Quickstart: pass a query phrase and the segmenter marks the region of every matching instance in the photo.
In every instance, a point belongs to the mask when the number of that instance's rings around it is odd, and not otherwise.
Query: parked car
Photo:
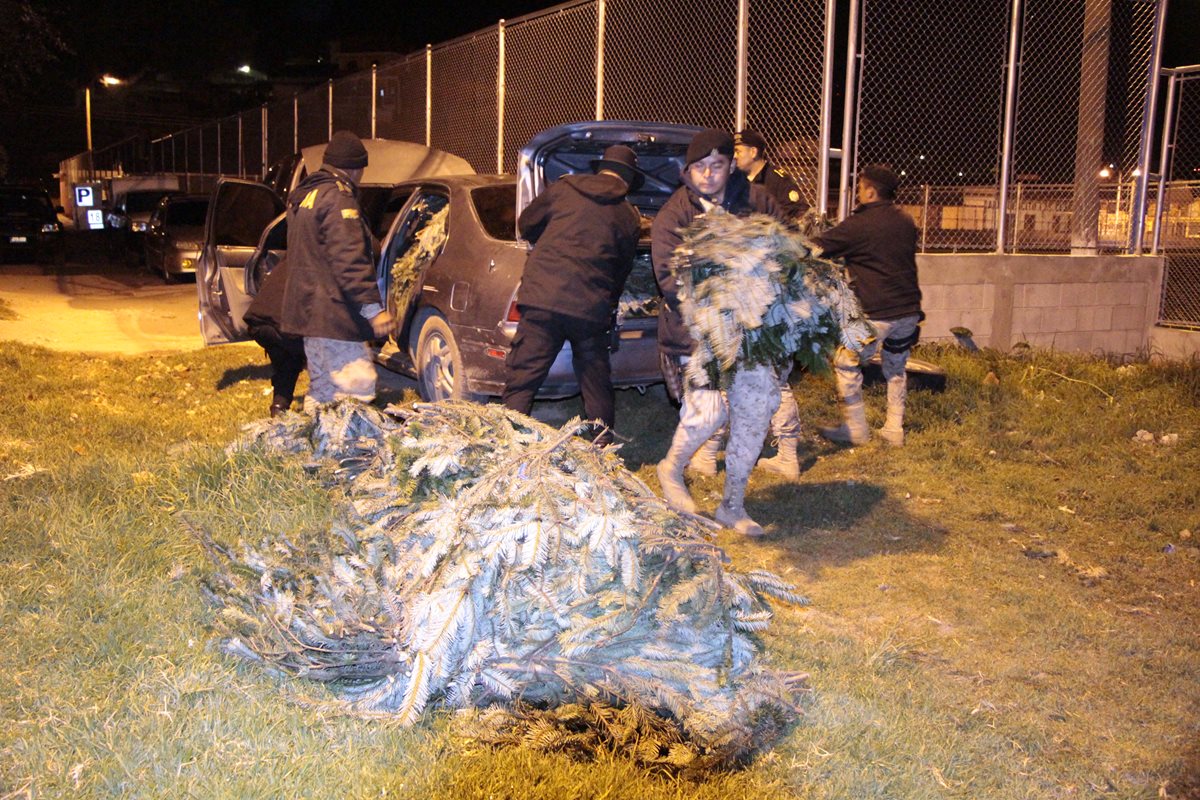
[[[144,242],[150,216],[162,198],[183,194],[178,189],[149,188],[147,189],[131,189],[116,196],[113,203],[106,216],[106,224],[110,231],[111,243],[114,254],[123,254],[131,261],[140,260],[144,252]]]
[[[162,198],[150,216],[144,243],[145,263],[150,271],[161,273],[167,282],[171,282],[184,275],[194,274],[203,244],[204,225],[209,201],[208,195],[169,195]]]
[[[7,257],[11,254],[28,257],[38,261],[56,260],[62,262],[64,254],[62,227],[56,215],[64,209],[53,204],[47,192],[43,189],[19,186],[0,186],[0,256]]]

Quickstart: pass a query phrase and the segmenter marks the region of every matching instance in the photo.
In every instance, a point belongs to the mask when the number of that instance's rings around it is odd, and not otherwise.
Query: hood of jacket
[[[580,173],[578,174],[566,175],[559,179],[560,182],[595,202],[607,204],[620,203],[626,199],[627,187],[623,180],[615,176],[606,174],[592,174]]]

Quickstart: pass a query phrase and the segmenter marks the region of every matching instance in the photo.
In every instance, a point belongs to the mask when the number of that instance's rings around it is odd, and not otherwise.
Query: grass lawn
[[[71,357],[32,347],[0,343],[0,673],[0,797],[311,798],[1167,798],[1200,797],[1200,408],[1200,364],[1125,364],[1033,351],[1007,355],[925,347],[922,353],[951,374],[947,392],[911,394],[908,445],[837,449],[810,435],[837,415],[830,378],[808,375],[793,382],[807,434],[799,483],[755,473],[746,504],[770,535],[756,542],[719,534],[735,566],[778,571],[814,601],[807,609],[778,606],[776,621],[762,638],[773,666],[812,673],[801,721],[745,770],[699,782],[644,773],[618,756],[580,762],[519,748],[490,750],[455,738],[448,712],[432,712],[413,730],[331,714],[301,702],[323,689],[272,677],[217,650],[198,585],[209,563],[176,515],[251,534],[328,520],[331,502],[297,467],[231,482],[223,447],[270,403],[262,353],[242,347],[143,357]],[[653,463],[665,452],[675,413],[657,391],[619,394],[618,421],[626,463],[654,487]],[[720,496],[720,477],[692,482],[702,510],[712,511]],[[577,411],[576,400],[540,406],[539,415],[566,418]],[[882,422],[882,387],[868,391],[875,424]]]

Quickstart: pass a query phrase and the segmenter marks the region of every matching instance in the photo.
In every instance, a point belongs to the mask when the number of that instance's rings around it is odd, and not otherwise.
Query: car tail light
[[[514,299],[511,303],[506,317],[506,321],[515,323],[520,321],[521,316],[517,305],[517,301]]]

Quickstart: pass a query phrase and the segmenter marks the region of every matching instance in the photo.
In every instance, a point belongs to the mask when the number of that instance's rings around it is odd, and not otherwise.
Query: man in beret
[[[751,471],[761,450],[770,418],[779,405],[781,394],[777,375],[767,366],[739,371],[726,396],[717,388],[689,386],[683,376],[683,366],[692,355],[694,343],[679,309],[678,279],[671,265],[673,254],[682,241],[681,233],[697,216],[726,213],[745,215],[760,213],[780,217],[775,199],[761,186],[750,184],[745,175],[734,166],[734,139],[728,132],[710,129],[697,132],[687,148],[681,183],[655,217],[652,228],[652,261],[663,302],[658,317],[658,340],[665,378],[681,401],[680,418],[667,454],[655,469],[667,503],[677,510],[695,514],[695,506],[684,480],[684,469],[695,454],[720,431],[728,419],[730,434],[725,458],[726,474],[722,501],[713,516],[717,522],[747,536],[762,536],[764,531],[744,510],[744,495]]]
[[[611,333],[614,315],[627,278],[632,269],[640,230],[640,214],[626,198],[629,191],[638,189],[643,181],[633,149],[623,145],[612,145],[590,165],[594,174],[564,175],[528,204],[517,222],[522,237],[534,245],[522,274],[516,302],[521,315],[508,359],[503,401],[507,407],[527,414],[565,340],[571,343],[573,369],[582,394],[585,416],[602,424],[594,440],[599,444],[611,444],[615,413],[610,358]]]
[[[893,203],[900,179],[889,166],[874,163],[862,169],[857,179],[857,207],[844,222],[814,237],[823,258],[844,258],[854,291],[877,336],[860,354],[840,347],[834,355],[835,374],[844,418],[842,425],[819,430],[824,437],[834,442],[857,445],[865,443],[870,437],[863,399],[860,360],[868,360],[882,346],[882,372],[887,381],[887,415],[879,436],[890,445],[899,446],[904,442],[903,423],[906,399],[906,364],[909,352],[919,339],[919,325],[923,317],[915,256],[918,232],[913,220]]]
[[[743,130],[735,135],[734,158],[738,168],[745,173],[751,183],[763,186],[775,199],[785,217],[789,219],[798,219],[809,209],[809,205],[804,199],[797,184],[787,172],[769,163],[767,159],[767,142],[761,134],[752,130]]]
[[[347,397],[369,402],[374,399],[376,383],[375,365],[367,341],[385,338],[395,329],[394,319],[385,307],[377,286],[370,233],[357,201],[357,186],[368,163],[368,153],[359,137],[348,131],[337,131],[326,147],[321,168],[304,179],[290,195],[288,205],[288,275],[280,324],[283,333],[302,336],[310,379],[306,409]]]

